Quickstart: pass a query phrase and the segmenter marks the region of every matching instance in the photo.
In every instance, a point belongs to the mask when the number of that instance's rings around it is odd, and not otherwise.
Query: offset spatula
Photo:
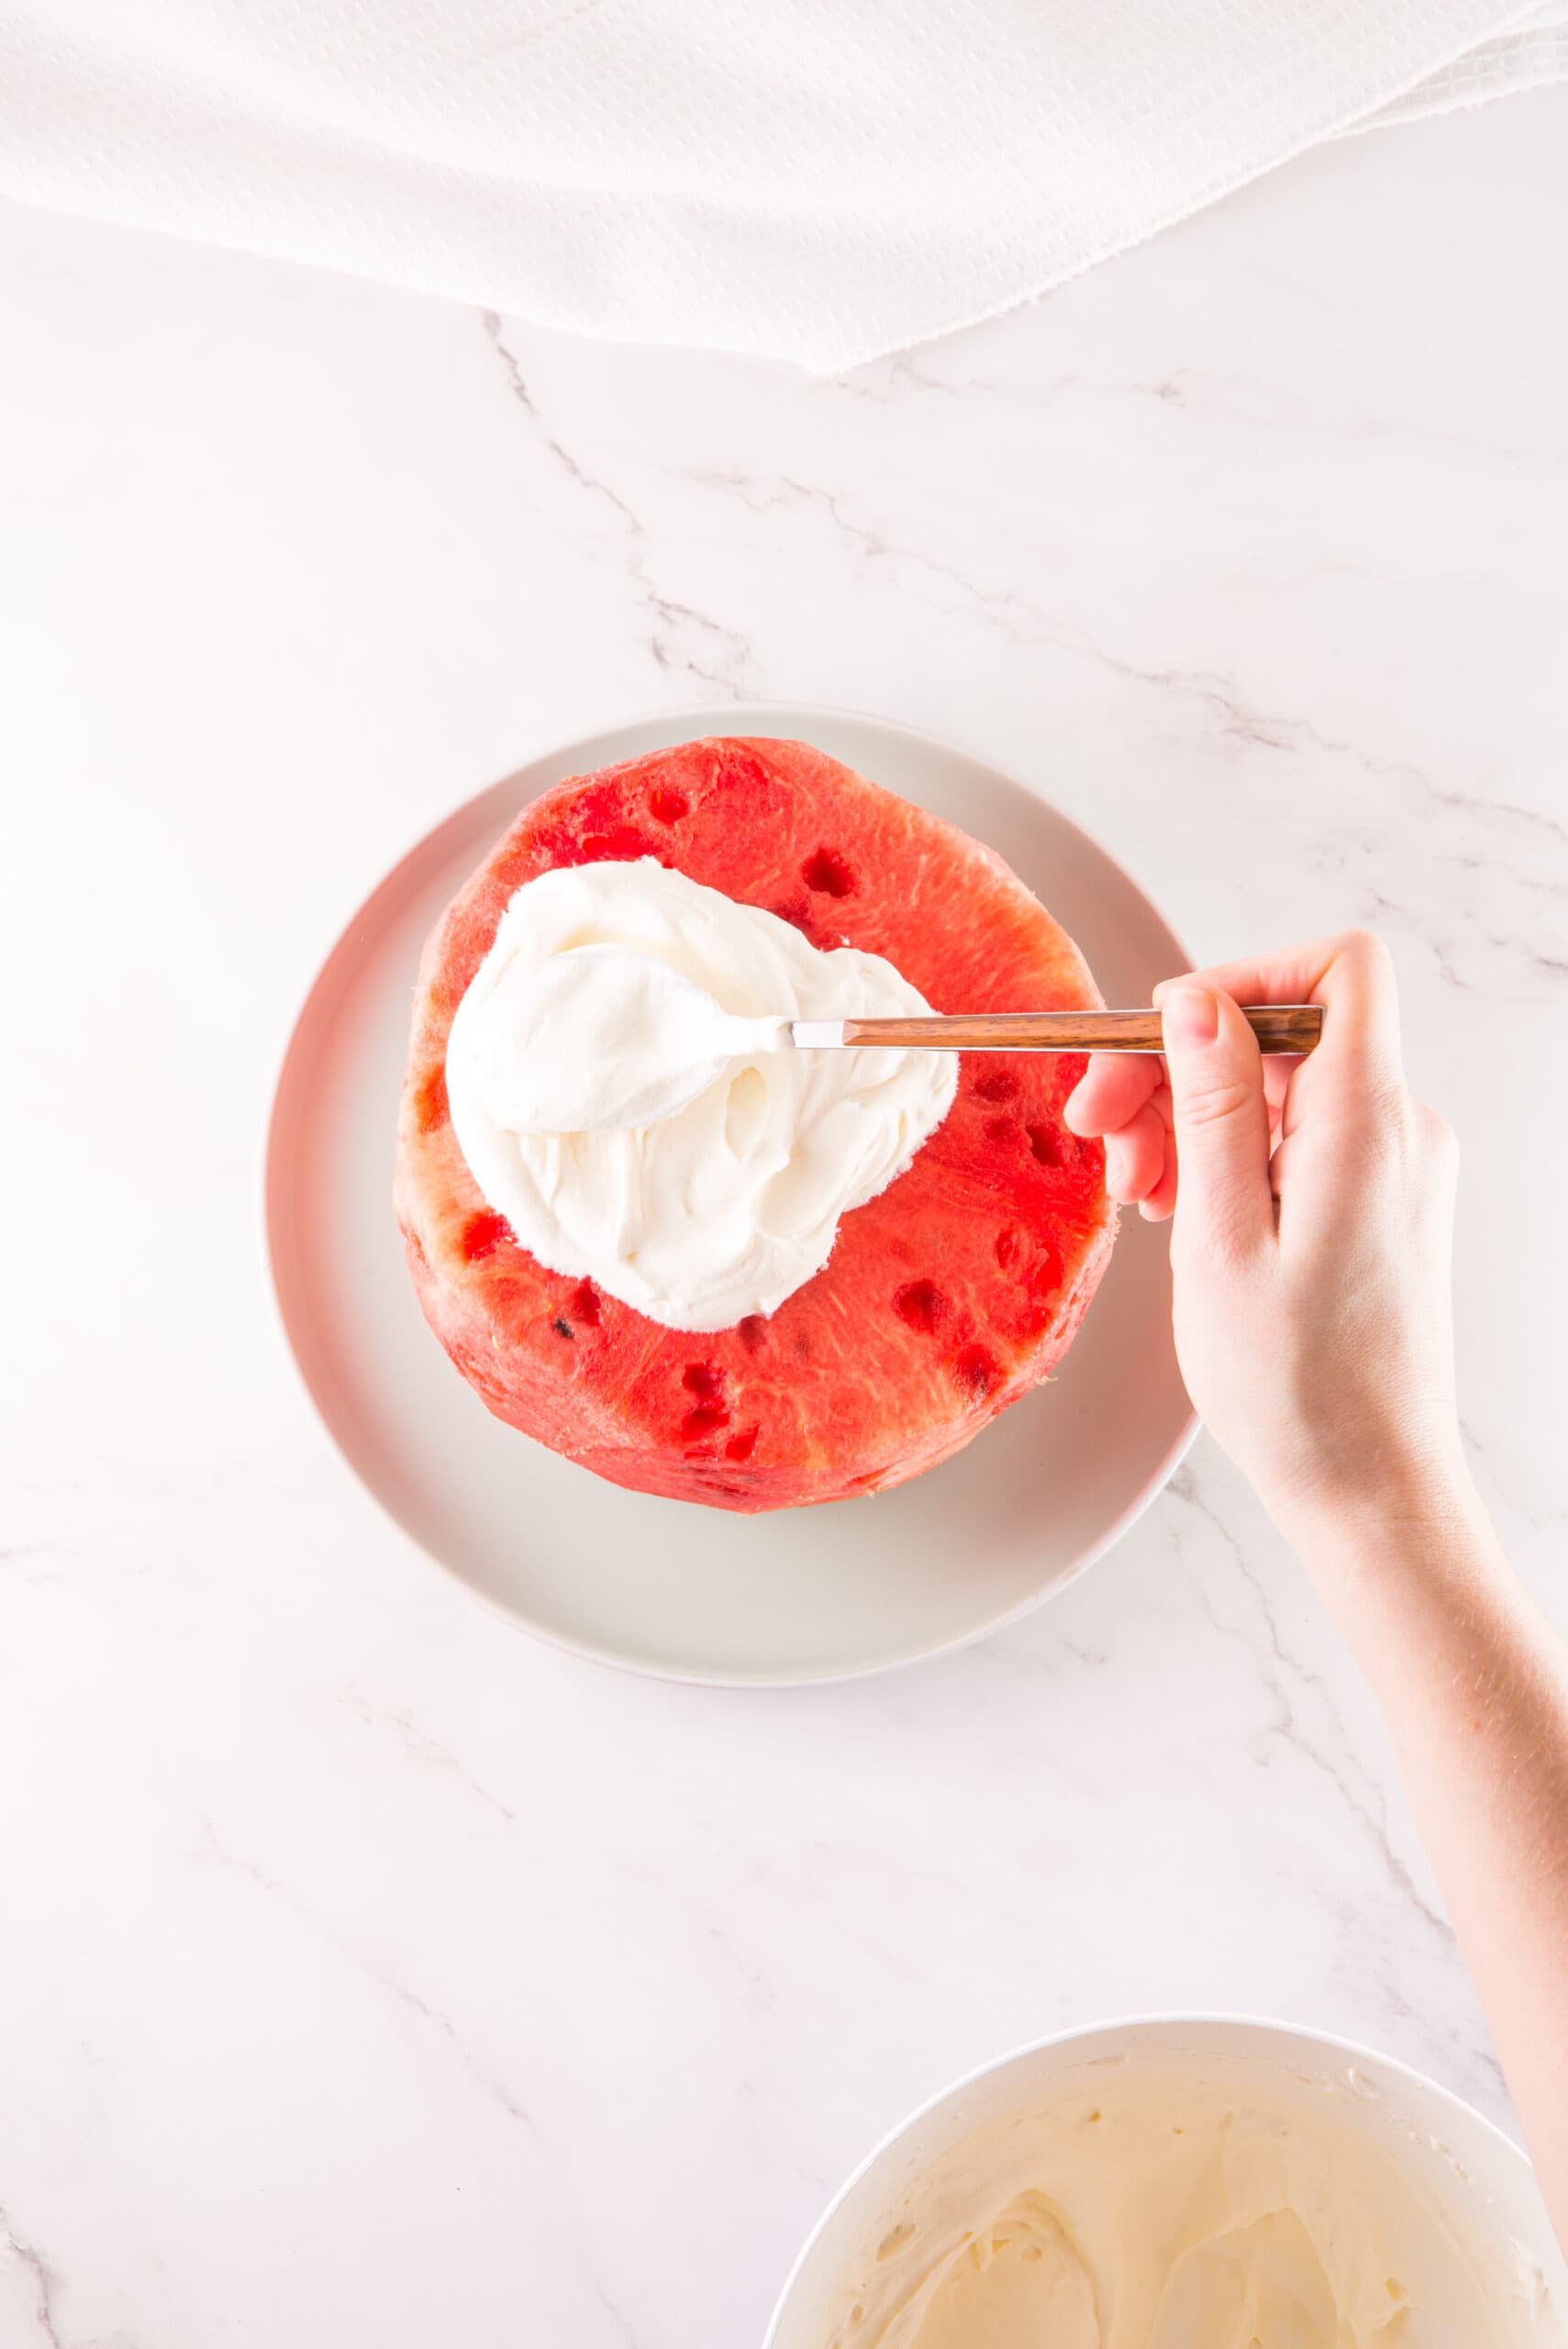
[[[791,1041],[800,1049],[930,1048],[962,1051],[1044,1051],[1157,1053],[1163,1050],[1160,1012],[1151,1009],[881,1018],[831,1021],[795,1020],[790,1023]],[[1245,1008],[1242,1013],[1264,1053],[1303,1055],[1311,1052],[1321,1038],[1322,1007],[1306,1004]]]
[[[606,941],[571,949],[525,972],[509,1005],[519,1067],[529,1063],[528,1038],[566,1037],[566,1048],[532,1056],[530,1076],[507,1119],[514,1130],[560,1133],[642,1126],[677,1114],[703,1093],[734,1057],[777,1052],[876,1048],[962,1051],[1158,1052],[1162,1049],[1160,1014],[1151,1009],[801,1019],[729,1014],[687,974],[628,943]],[[1264,1052],[1300,1055],[1318,1041],[1322,1013],[1317,1005],[1251,1008],[1243,1013]]]

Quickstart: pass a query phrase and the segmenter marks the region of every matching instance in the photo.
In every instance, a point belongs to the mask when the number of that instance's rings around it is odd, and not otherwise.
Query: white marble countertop
[[[7,969],[5,1554],[0,1565],[0,2343],[93,2347],[731,2349],[756,2339],[795,2246],[846,2167],[919,2097],[1014,2042],[1129,2009],[1236,2008],[1344,2031],[1412,2061],[1507,2121],[1501,2082],[1358,1676],[1253,1501],[1209,1442],[1106,1564],[1018,1630],[940,1665],[817,1694],[730,1696],[626,1679],[530,1642],[414,1552],[339,1464],[298,1386],[272,1314],[260,1241],[259,1156],[274,1067],[316,962],[364,888],[432,818],[536,749],[652,705],[780,695],[855,705],[931,728],[1026,771],[1133,868],[1204,955],[1371,919],[1398,957],[1415,1072],[1465,1141],[1459,1281],[1462,1406],[1477,1464],[1524,1572],[1562,1619],[1564,1537],[1561,1034],[1568,1000],[1568,92],[1326,149],[1021,315],[834,383],[755,363],[584,346],[394,291],[13,209],[0,216]]]

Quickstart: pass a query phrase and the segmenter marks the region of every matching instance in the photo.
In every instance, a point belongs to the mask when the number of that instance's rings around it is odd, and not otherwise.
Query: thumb
[[[1174,1232],[1176,1242],[1227,1253],[1244,1252],[1274,1231],[1274,1210],[1269,1174],[1269,1130],[1259,1045],[1232,998],[1200,982],[1170,982],[1156,989],[1172,1095],[1178,1166]]]

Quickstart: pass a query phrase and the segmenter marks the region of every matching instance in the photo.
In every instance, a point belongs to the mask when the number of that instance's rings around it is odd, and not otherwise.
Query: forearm
[[[1440,1118],[1408,1095],[1400,1059],[1396,993],[1387,952],[1365,932],[1171,981],[1160,989],[1163,1065],[1096,1054],[1068,1106],[1074,1131],[1106,1138],[1107,1187],[1156,1219],[1173,1212],[1173,1328],[1184,1377],[1201,1415],[1266,1497],[1362,1662],[1391,1726],[1420,1829],[1489,2020],[1559,2232],[1568,2244],[1568,1655],[1510,1575],[1462,1464],[1451,1395],[1451,1238],[1458,1144]],[[1243,1004],[1320,1003],[1322,1041],[1291,1069],[1262,1063]]]
[[[1478,1500],[1463,1479],[1438,1497],[1301,1517],[1284,1526],[1366,1671],[1391,1730],[1418,1826],[1485,2008],[1559,2236],[1568,2243],[1568,1653],[1509,1569]]]

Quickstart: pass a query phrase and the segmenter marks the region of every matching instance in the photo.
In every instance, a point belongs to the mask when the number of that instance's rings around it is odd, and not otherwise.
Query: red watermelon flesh
[[[895,1485],[950,1457],[1061,1362],[1108,1259],[1115,1226],[1099,1147],[1068,1132],[1061,1110],[1084,1063],[1076,1056],[965,1054],[955,1105],[905,1173],[875,1199],[844,1216],[829,1263],[772,1314],[705,1335],[668,1330],[584,1281],[554,1275],[521,1248],[476,1188],[448,1116],[444,1068],[450,1024],[516,889],[552,866],[654,857],[731,897],[781,914],[822,949],[846,943],[884,956],[942,1012],[1095,1007],[1102,1001],[1076,947],[999,858],[966,835],[797,741],[713,738],[559,785],[528,807],[450,906],[428,943],[419,976],[400,1122],[395,1205],[424,1314],[456,1365],[499,1418],[615,1484],[743,1512],[839,1499]]]

